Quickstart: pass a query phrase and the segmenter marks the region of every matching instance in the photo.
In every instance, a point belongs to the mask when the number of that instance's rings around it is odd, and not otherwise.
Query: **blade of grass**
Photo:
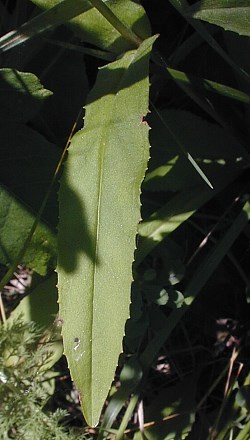
[[[124,431],[125,431],[130,419],[131,419],[133,412],[137,404],[139,397],[139,395],[138,394],[134,394],[131,398],[125,413],[123,417],[116,435],[116,440],[122,440],[124,435]]]
[[[85,0],[76,0],[73,2],[70,0],[64,0],[64,1],[33,18],[24,24],[18,29],[10,32],[0,38],[0,53],[7,51],[18,45],[43,32],[50,30],[87,11],[93,7]]]
[[[236,440],[249,440],[250,425],[250,421],[248,421],[244,427],[235,439]]]

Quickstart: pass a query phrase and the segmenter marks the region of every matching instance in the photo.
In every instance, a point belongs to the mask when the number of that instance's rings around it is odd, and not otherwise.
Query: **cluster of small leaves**
[[[86,437],[65,431],[60,422],[68,416],[65,410],[58,409],[53,413],[46,412],[45,407],[54,390],[54,373],[50,371],[40,373],[41,366],[48,360],[50,354],[39,330],[32,322],[24,323],[20,318],[11,323],[8,322],[0,327],[0,363],[1,367],[0,374],[0,439],[19,439],[28,440],[39,439],[44,440],[85,439]]]

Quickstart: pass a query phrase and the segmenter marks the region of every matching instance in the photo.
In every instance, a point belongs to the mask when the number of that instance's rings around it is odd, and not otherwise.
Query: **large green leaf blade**
[[[250,36],[250,5],[249,0],[203,0],[193,5],[190,9],[190,13],[193,18],[200,19],[208,22],[222,27],[226,30],[236,32],[241,35]]]
[[[121,348],[125,322],[129,315],[130,291],[137,225],[140,218],[140,186],[145,173],[149,155],[148,126],[142,121],[148,110],[148,66],[150,51],[155,38],[153,37],[142,43],[138,50],[126,53],[122,58],[100,70],[96,86],[90,95],[86,109],[85,128],[73,138],[60,190],[59,255],[58,267],[59,285],[59,311],[63,324],[64,351],[67,357],[72,376],[80,393],[83,411],[87,422],[92,426],[98,423],[101,410],[111,384]]]

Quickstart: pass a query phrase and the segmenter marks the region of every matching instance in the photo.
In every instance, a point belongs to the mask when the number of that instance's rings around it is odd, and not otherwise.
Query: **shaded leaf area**
[[[48,141],[36,131],[27,126],[17,123],[5,125],[0,124],[0,130],[2,142],[0,153],[0,182],[8,188],[9,192],[23,203],[23,209],[27,208],[32,211],[35,219],[35,214],[39,209],[43,199],[48,189],[58,162],[60,158],[60,149]],[[55,187],[49,199],[46,210],[43,214],[45,220],[46,219],[51,228],[56,225],[57,219],[57,193],[58,187]]]
[[[24,245],[35,219],[34,214],[27,209],[10,193],[2,186],[0,189],[1,208],[0,229],[0,259],[2,264],[10,265],[15,259]],[[56,251],[56,240],[49,228],[40,223],[33,237],[32,241],[29,245],[23,258],[23,263],[35,270],[42,275],[46,274],[48,265],[54,265],[53,257],[55,259]]]
[[[59,254],[58,274],[59,278],[59,294],[60,316],[63,320],[63,330],[64,346],[72,376],[81,395],[83,411],[88,423],[93,426],[98,422],[101,410],[111,384],[120,351],[125,322],[129,315],[130,287],[132,279],[131,266],[133,259],[137,224],[140,218],[140,186],[146,169],[149,153],[148,126],[141,120],[148,110],[148,67],[150,51],[155,37],[145,41],[138,50],[129,52],[120,59],[100,70],[96,85],[90,95],[86,109],[85,128],[75,135],[72,141],[60,191]],[[108,354],[103,348],[108,346]]]
[[[134,44],[123,38],[120,34],[95,8],[91,8],[91,4],[86,1],[86,5],[89,10],[75,18],[71,20],[69,25],[79,38],[80,38],[84,41],[95,45],[111,52],[118,53],[118,54],[134,48]],[[151,32],[149,22],[143,8],[139,3],[129,0],[107,0],[105,3],[118,18],[130,29],[142,39],[149,37]],[[38,6],[44,8],[50,8],[60,4],[60,0],[48,0],[44,1],[38,0],[31,0]],[[67,4],[67,0],[63,3]]]
[[[0,75],[2,99],[0,132],[1,136],[0,168],[1,198],[1,231],[0,238],[1,244],[0,259],[2,264],[11,265],[23,247],[40,206],[48,188],[60,156],[59,151],[56,146],[49,142],[41,135],[23,123],[35,117],[40,109],[44,100],[52,94],[43,87],[35,75],[21,72],[15,69],[1,69]],[[49,264],[53,266],[56,255],[56,245],[55,236],[47,225],[40,223],[32,241],[23,258],[22,262],[39,273],[44,275]],[[47,219],[52,224],[56,222],[55,214],[57,210],[56,203],[56,187],[47,207]]]
[[[0,81],[1,105],[0,114],[1,122],[26,122],[36,115],[41,107],[45,99],[52,95],[52,92],[44,88],[37,77],[33,73],[21,72],[15,69],[8,68],[4,68],[0,70]]]
[[[50,90],[54,94],[44,104],[39,115],[39,120],[34,121],[36,128],[40,131],[45,132],[48,139],[60,146],[64,146],[79,113],[86,101],[86,97],[89,90],[88,81],[85,68],[85,62],[82,54],[72,50],[68,50],[63,46],[69,41],[73,41],[72,33],[64,28],[56,30],[43,44],[39,52],[33,56],[32,60],[28,62],[27,68],[32,70],[35,67],[37,74],[41,75],[44,86]],[[54,40],[62,41],[62,47],[59,48],[52,44]],[[47,67],[44,66],[44,59],[47,60]]]
[[[156,398],[152,398],[152,401],[145,407],[145,425],[144,438],[148,440],[162,439],[166,440],[185,439],[191,431],[195,416],[194,410],[195,406],[196,382],[197,378],[193,375],[189,375],[180,382],[162,390],[158,390]],[[140,440],[139,432],[134,436],[134,440]],[[151,421],[152,427],[147,428]]]
[[[247,153],[241,144],[231,137],[222,129],[188,112],[171,110],[162,111],[163,122],[153,115],[151,116],[150,123],[154,129],[151,134],[152,151],[148,171],[143,184],[145,194],[149,194],[149,204],[144,205],[144,209],[150,209],[144,211],[144,216],[151,211],[151,215],[139,225],[139,233],[142,238],[137,252],[138,264],[146,255],[152,249],[194,213],[198,209],[225,187],[244,169],[248,162]],[[179,153],[179,144],[192,156],[212,183],[214,189],[209,188],[189,162],[184,154]],[[150,207],[150,200],[156,190],[160,195],[165,192],[166,203],[153,213],[153,203]]]
[[[143,186],[145,190],[156,191],[167,191],[175,192],[193,187],[204,183],[197,172],[190,164],[185,156],[180,154],[179,149],[179,143],[183,146],[186,152],[191,154],[192,156],[200,166],[215,188],[219,179],[227,181],[227,176],[231,174],[233,169],[237,169],[237,164],[240,163],[241,170],[246,163],[247,153],[241,145],[239,141],[230,136],[225,130],[214,124],[212,124],[190,112],[177,110],[163,110],[161,113],[164,121],[160,121],[156,114],[151,116],[149,122],[152,128],[151,141],[153,147],[148,171]]]
[[[226,30],[236,32],[241,35],[250,36],[250,6],[248,0],[203,0],[196,3],[191,7],[189,8],[188,15],[194,18],[200,19],[208,22],[222,27]]]

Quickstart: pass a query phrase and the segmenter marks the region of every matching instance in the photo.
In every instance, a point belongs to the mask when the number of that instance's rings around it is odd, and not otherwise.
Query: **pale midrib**
[[[91,321],[90,325],[91,329],[91,346],[90,350],[91,354],[90,375],[91,381],[92,383],[93,361],[93,353],[92,349],[93,345],[93,333],[94,301],[96,278],[97,267],[98,261],[99,242],[100,224],[100,216],[102,197],[103,187],[104,165],[105,154],[106,142],[106,135],[108,126],[107,121],[110,121],[112,112],[114,105],[116,95],[114,94],[113,102],[108,116],[100,129],[101,133],[99,139],[99,146],[98,161],[98,177],[99,181],[98,190],[98,199],[96,215],[95,237],[96,237],[95,245],[94,262],[93,260],[94,268],[92,278],[92,293],[91,316]],[[93,387],[91,386],[92,393],[94,393]],[[91,402],[93,402],[93,396],[91,396]]]
[[[95,285],[98,257],[99,236],[100,228],[100,216],[103,186],[102,185],[103,181],[104,169],[103,165],[104,163],[106,143],[107,132],[110,131],[106,129],[110,126],[110,122],[112,118],[113,110],[116,100],[117,93],[120,91],[121,87],[120,87],[124,80],[124,75],[120,80],[117,85],[116,90],[113,95],[113,101],[110,106],[110,110],[105,120],[100,129],[99,145],[102,146],[99,155],[99,172],[98,199],[96,220],[95,233],[96,231],[95,238],[96,236],[94,259],[93,263],[94,267],[92,279],[92,297],[91,320],[90,326],[91,328],[91,347],[90,351],[91,353],[90,376],[92,383],[93,359],[93,353],[92,349],[93,345],[93,315],[94,303]],[[126,71],[125,75],[126,75],[130,67],[136,59],[137,52],[136,50],[134,54],[131,58],[127,66],[125,67]],[[91,396],[91,402],[93,402],[93,396]],[[91,386],[92,393],[95,392]]]

